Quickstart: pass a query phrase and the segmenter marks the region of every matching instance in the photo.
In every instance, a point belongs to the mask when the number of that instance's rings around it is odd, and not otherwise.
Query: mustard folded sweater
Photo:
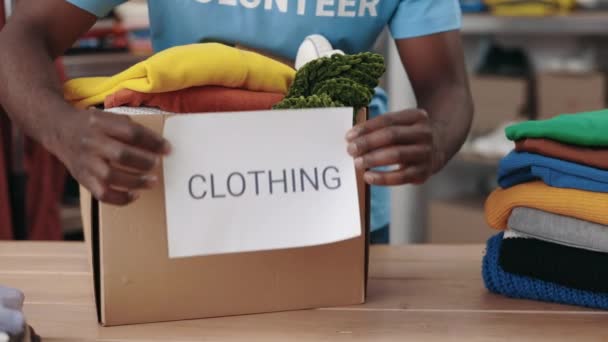
[[[497,189],[488,198],[485,205],[485,214],[487,222],[493,228],[502,230],[507,228],[507,221],[513,209],[517,207],[525,207],[537,209],[552,213],[575,218],[608,226],[608,194],[550,187],[539,181],[539,182],[524,183],[507,189]]]
[[[144,93],[160,93],[179,90],[192,87],[209,85],[286,94],[295,76],[295,70],[284,64],[256,53],[242,50],[216,43],[206,43],[180,46],[162,51],[116,75],[109,77],[93,77],[74,79],[64,83],[64,97],[80,109],[103,103],[106,97],[122,89],[129,89]]]

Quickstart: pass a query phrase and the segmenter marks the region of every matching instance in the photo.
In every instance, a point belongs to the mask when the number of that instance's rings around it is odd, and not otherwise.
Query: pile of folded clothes
[[[207,43],[180,46],[162,51],[122,72],[110,77],[94,77],[74,79],[65,83],[64,92],[65,98],[79,108],[102,106],[109,111],[126,114],[149,113],[193,113],[262,110],[269,109],[283,99],[295,77],[295,70],[289,66],[257,53],[241,50],[218,43]]]
[[[490,291],[511,297],[561,303],[595,308],[608,309],[608,270],[604,271],[603,264],[608,258],[608,110],[583,113],[561,115],[548,120],[523,122],[506,128],[507,137],[515,142],[516,148],[500,162],[498,180],[500,188],[492,193],[486,203],[486,219],[491,227],[505,231],[489,239],[483,263],[483,276],[486,286]]]
[[[217,43],[202,43],[175,47],[161,52],[112,77],[93,77],[70,80],[64,84],[64,97],[78,108],[103,107],[106,111],[127,115],[225,112],[299,108],[340,107],[352,107],[356,110],[368,105],[373,97],[374,90],[385,70],[384,57],[374,53],[362,53],[351,55],[337,54],[312,60],[296,71],[288,65],[260,54]]]

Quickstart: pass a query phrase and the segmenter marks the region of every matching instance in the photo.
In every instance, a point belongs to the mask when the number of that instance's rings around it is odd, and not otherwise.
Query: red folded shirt
[[[106,109],[111,108],[124,106],[129,107],[155,107],[167,112],[182,113],[219,112],[237,111],[258,110],[267,110],[283,99],[284,95],[279,93],[274,93],[260,92],[231,88],[212,86],[204,86],[202,87],[195,87],[171,92],[161,93],[142,93],[127,89],[124,89],[106,97],[104,105]]]
[[[603,169],[608,169],[608,149],[597,149],[563,144],[552,140],[544,139],[524,139],[516,142],[516,150],[540,154],[546,156],[559,159]]]

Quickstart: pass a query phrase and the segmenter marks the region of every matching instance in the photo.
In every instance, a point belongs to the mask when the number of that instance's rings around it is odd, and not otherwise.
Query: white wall
[[[424,187],[404,186],[392,188],[392,210],[390,237],[391,244],[415,243],[424,241],[426,220],[426,201]],[[403,67],[393,40],[387,37],[386,48],[387,63],[386,84],[387,90],[389,97],[389,109],[393,111],[401,109],[416,107],[416,99],[407,75]]]

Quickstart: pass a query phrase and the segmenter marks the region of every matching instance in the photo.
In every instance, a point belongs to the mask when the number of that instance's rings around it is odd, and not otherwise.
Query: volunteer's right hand
[[[134,122],[127,116],[108,113],[96,110],[77,111],[62,130],[58,139],[60,141],[57,154],[77,181],[91,191],[94,197],[103,202],[118,205],[125,205],[135,200],[138,196],[138,190],[149,188],[155,185],[158,181],[155,176],[151,175],[151,171],[158,165],[162,156],[169,153],[170,145],[162,136]]]

